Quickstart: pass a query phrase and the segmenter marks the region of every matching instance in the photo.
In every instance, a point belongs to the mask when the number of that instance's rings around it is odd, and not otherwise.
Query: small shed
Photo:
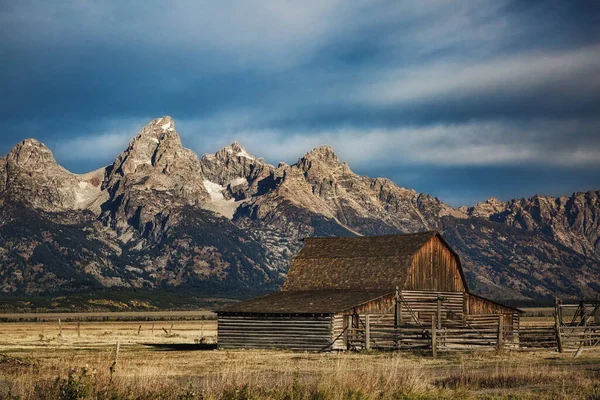
[[[218,312],[218,343],[220,348],[277,348],[295,350],[322,351],[332,350],[335,341],[333,325],[335,316],[367,310],[374,306],[379,306],[384,303],[393,304],[395,300],[395,292],[391,290],[352,290],[327,289],[319,290],[283,291],[232,305]]]
[[[370,237],[334,238],[306,238],[304,247],[293,259],[282,291],[218,309],[218,348],[273,348],[315,351],[346,349],[353,345],[353,335],[363,336],[357,340],[369,343],[371,326],[380,327],[379,347],[398,347],[402,340],[398,333],[403,326],[408,333],[412,327],[418,330],[436,323],[438,327],[466,327],[472,330],[480,329],[485,333],[497,325],[503,342],[514,342],[518,340],[519,310],[498,303],[470,293],[459,258],[438,231]],[[393,337],[388,337],[381,332],[393,332]],[[370,322],[374,315],[378,318],[376,323]]]

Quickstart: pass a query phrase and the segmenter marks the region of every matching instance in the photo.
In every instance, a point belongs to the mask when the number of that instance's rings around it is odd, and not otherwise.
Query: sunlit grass
[[[441,353],[438,359],[419,353],[298,353],[282,351],[250,351],[198,350],[173,351],[166,347],[152,347],[144,344],[203,343],[216,341],[216,321],[193,321],[175,322],[169,335],[171,322],[165,322],[155,323],[154,335],[151,330],[151,323],[144,322],[138,336],[139,322],[101,322],[82,324],[79,338],[73,324],[63,324],[63,338],[59,340],[57,323],[19,323],[3,324],[0,337],[0,381],[0,398],[40,399],[71,398],[129,399],[172,399],[191,398],[214,399],[464,399],[486,398],[577,399],[599,399],[600,350],[586,351],[575,361],[570,353],[562,354],[549,350],[531,352],[513,351],[496,351]],[[111,373],[117,340],[120,344],[118,363]]]

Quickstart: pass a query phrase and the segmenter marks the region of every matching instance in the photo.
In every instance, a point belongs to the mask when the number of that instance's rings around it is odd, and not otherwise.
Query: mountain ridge
[[[276,289],[283,281],[291,256],[301,248],[303,236],[375,235],[440,230],[461,255],[471,285],[477,292],[496,298],[538,299],[559,295],[575,298],[600,292],[600,191],[587,191],[557,198],[540,196],[503,202],[493,198],[470,207],[453,208],[435,197],[398,186],[387,178],[371,178],[355,174],[346,163],[341,162],[331,147],[323,145],[308,152],[293,164],[271,165],[252,155],[237,142],[201,157],[183,146],[171,117],[161,117],[145,126],[111,165],[86,174],[73,174],[59,165],[48,148],[34,139],[25,139],[0,160],[0,291],[6,294],[58,293],[113,287],[155,289],[163,287],[184,287],[196,290],[226,288],[243,291]],[[40,233],[33,227],[44,227]]]

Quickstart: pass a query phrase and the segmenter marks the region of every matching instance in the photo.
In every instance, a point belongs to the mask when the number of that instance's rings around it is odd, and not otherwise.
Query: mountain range
[[[340,161],[330,146],[315,148],[292,164],[271,165],[251,155],[237,142],[203,158],[183,147],[170,116],[150,121],[111,165],[86,174],[73,174],[59,165],[46,145],[32,139],[22,141],[0,160],[0,292],[7,296],[58,295],[114,289],[159,290],[164,288],[217,293],[221,291],[248,292],[274,290],[283,282],[291,258],[302,246],[302,238],[312,236],[382,235],[438,229],[460,255],[473,291],[492,298],[517,300],[590,297],[600,293],[600,191],[591,191],[566,197],[536,196],[504,202],[493,198],[472,207],[454,208],[429,195],[400,187],[388,179],[360,176]]]

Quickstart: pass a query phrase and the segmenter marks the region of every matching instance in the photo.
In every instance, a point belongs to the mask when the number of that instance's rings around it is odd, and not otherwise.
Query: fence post
[[[345,350],[349,349],[349,332],[348,332],[350,328],[349,323],[349,316],[344,314],[343,319],[343,339],[344,347],[347,349]]]
[[[561,334],[560,317],[560,302],[557,297],[556,299],[555,297],[555,331],[557,344],[557,348],[560,353],[563,353],[563,346]]]
[[[396,351],[398,347],[399,327],[402,322],[402,306],[400,298],[400,294],[399,287],[396,287],[395,305],[394,314],[394,348]]]
[[[116,343],[114,360],[112,364],[109,369],[110,371],[110,380],[112,383],[113,375],[115,373],[118,362],[118,359],[120,347],[120,343],[118,340]]]
[[[437,296],[437,318],[436,316],[437,324],[437,329],[440,330],[441,330],[442,326],[441,327],[442,322],[441,313],[442,300],[439,294]]]
[[[433,358],[437,358],[437,344],[436,323],[436,319],[435,315],[433,316],[432,317],[431,332],[432,350],[432,354]]]
[[[596,297],[596,301],[595,308],[596,306],[594,317],[594,325],[600,325],[600,294],[597,294]]]
[[[401,301],[398,301],[396,304],[395,319],[395,324],[396,326],[400,326],[402,323],[402,305]]]
[[[498,318],[498,330],[497,349],[499,350],[503,349],[504,345],[504,321],[503,314],[500,314]]]
[[[369,351],[371,349],[370,338],[370,316],[371,315],[367,314],[365,316],[365,350]]]
[[[521,347],[520,340],[520,335],[521,337],[520,330],[521,332],[520,322],[520,318],[519,314],[516,314],[516,319],[514,314],[513,316],[513,342],[519,347]]]
[[[468,305],[468,297],[467,293],[463,293],[463,306],[462,321],[462,325],[465,326],[467,325]]]
[[[59,317],[58,322],[59,332],[58,337],[61,341],[63,339],[62,328],[61,320]]]
[[[120,348],[120,342],[118,341],[116,342],[115,355],[114,360],[114,364],[117,365],[118,361],[119,354]]]
[[[77,324],[77,335],[79,339],[80,337],[80,321],[78,321]]]

